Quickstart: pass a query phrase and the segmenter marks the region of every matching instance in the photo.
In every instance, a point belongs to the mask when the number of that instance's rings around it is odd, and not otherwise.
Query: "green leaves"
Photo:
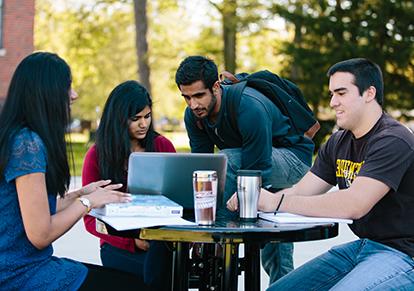
[[[301,88],[305,96],[321,119],[333,118],[329,113],[326,72],[330,65],[347,58],[356,57],[367,57],[380,64],[384,73],[386,98],[385,105],[388,110],[399,109],[404,115],[414,107],[414,54],[414,5],[412,0],[355,0],[339,1],[317,0],[287,0],[281,1],[259,0],[199,0],[195,6],[194,1],[178,0],[154,1],[147,1],[148,33],[148,61],[151,72],[152,95],[154,100],[154,111],[156,118],[166,116],[181,119],[185,105],[174,82],[175,71],[181,60],[188,55],[200,54],[209,56],[216,61],[220,69],[233,68],[236,72],[269,69],[295,81]],[[133,0],[104,0],[62,1],[66,6],[58,7],[53,0],[38,0],[35,23],[35,49],[56,52],[68,61],[73,71],[73,86],[80,96],[73,108],[73,116],[93,120],[99,119],[101,109],[109,93],[115,85],[128,79],[138,79],[133,4]]]

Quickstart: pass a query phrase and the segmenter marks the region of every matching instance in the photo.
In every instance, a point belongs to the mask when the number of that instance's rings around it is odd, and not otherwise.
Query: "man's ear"
[[[365,92],[366,96],[366,102],[368,103],[374,101],[372,100],[376,100],[376,88],[374,86],[370,86]]]
[[[212,90],[213,90],[213,94],[217,97],[217,95],[221,93],[220,82],[218,79],[213,85]]]
[[[213,85],[213,90],[221,89],[220,88],[220,82],[218,79]]]

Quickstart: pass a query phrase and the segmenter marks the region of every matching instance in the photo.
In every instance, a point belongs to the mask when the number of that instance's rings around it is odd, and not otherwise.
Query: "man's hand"
[[[272,193],[262,188],[259,196],[258,205],[258,210],[265,212],[274,212],[276,208],[281,197],[281,194],[277,193]]]
[[[266,190],[262,188],[259,196],[258,205],[258,210],[266,212],[271,212],[275,211],[281,197],[281,194],[277,193],[273,193]],[[238,200],[237,193],[234,193],[231,197],[227,202],[226,204],[227,208],[231,211],[237,211],[238,209]]]

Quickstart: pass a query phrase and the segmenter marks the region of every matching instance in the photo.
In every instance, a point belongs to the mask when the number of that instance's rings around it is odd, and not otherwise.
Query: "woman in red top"
[[[166,138],[154,131],[152,123],[152,101],[146,89],[136,81],[127,81],[115,87],[108,97],[97,132],[95,144],[88,151],[85,157],[82,174],[82,185],[104,179],[111,179],[113,183],[123,183],[123,191],[126,191],[127,170],[128,158],[131,152],[176,152],[173,144]],[[133,273],[143,278],[145,282],[156,290],[165,290],[170,286],[166,274],[171,274],[171,253],[166,243],[160,242],[150,242],[142,240],[101,234],[96,231],[94,218],[90,216],[85,216],[84,220],[87,231],[100,238],[101,249],[100,254],[103,265],[109,267]]]

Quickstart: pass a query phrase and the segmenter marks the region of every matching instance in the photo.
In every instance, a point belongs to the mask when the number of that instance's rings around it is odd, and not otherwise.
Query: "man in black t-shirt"
[[[284,211],[311,216],[349,218],[354,220],[351,229],[361,239],[335,247],[285,276],[270,286],[268,290],[327,290],[332,288],[336,290],[414,290],[414,135],[408,129],[382,111],[383,95],[383,83],[381,71],[377,65],[366,59],[350,59],[336,64],[330,68],[328,72],[331,97],[330,105],[336,111],[337,125],[342,129],[332,135],[326,144],[322,147],[312,168],[294,187],[274,193],[262,190],[259,200],[259,208],[263,211]],[[233,210],[237,209],[237,199],[234,195],[228,202],[228,209]],[[338,185],[339,190],[327,193],[334,185]]]

